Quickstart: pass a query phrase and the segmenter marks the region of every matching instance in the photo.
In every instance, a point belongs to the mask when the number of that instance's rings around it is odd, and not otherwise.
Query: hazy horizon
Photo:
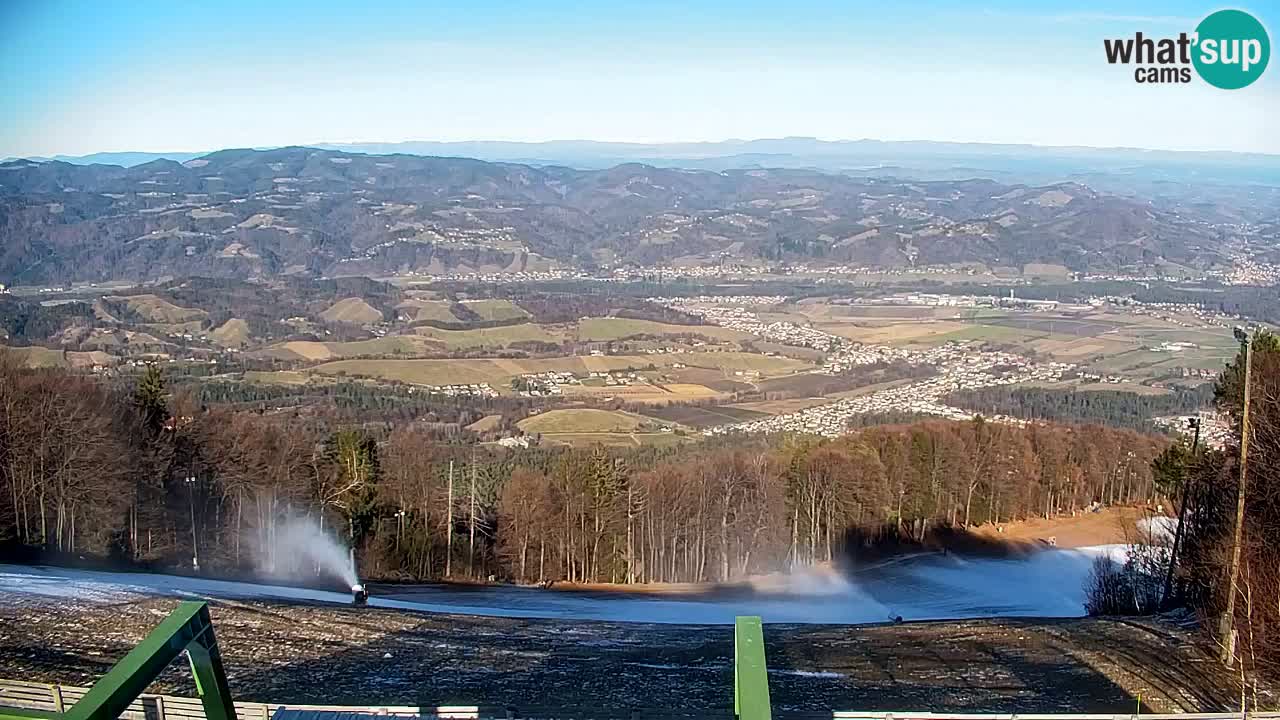
[[[965,146],[1056,151],[1073,151],[1199,155],[1213,154],[1280,158],[1280,149],[1274,152],[1206,149],[1171,149],[1137,146],[1103,146],[914,138],[897,140],[865,137],[859,138],[827,138],[799,135],[773,137],[727,138],[712,140],[679,140],[640,141],[567,137],[542,140],[516,140],[482,137],[454,140],[419,138],[400,140],[366,140],[298,142],[271,145],[153,149],[148,147],[98,149],[80,153],[63,152],[0,156],[5,159],[35,159],[44,160],[132,154],[161,156],[174,155],[202,155],[231,150],[265,151],[291,147],[331,149],[354,153],[387,154],[361,148],[425,145],[460,146],[467,145],[523,145],[527,146],[586,145],[665,149],[698,146],[730,146],[774,142],[807,141],[831,145],[855,145],[860,144]]]
[[[1009,0],[933,0],[906,5],[805,0],[780,6],[764,3],[623,3],[589,9],[564,1],[529,6],[497,0],[410,5],[375,1],[356,10],[331,0],[258,4],[237,0],[215,6],[169,4],[153,0],[102,4],[17,1],[0,5],[0,120],[0,158],[221,148],[383,142],[459,142],[478,137],[511,142],[550,142],[563,137],[646,144],[796,136],[1102,148],[1280,153],[1280,137],[1270,127],[1280,112],[1280,80],[1274,70],[1242,90],[1224,91],[1200,83],[1159,85],[1135,84],[1131,69],[1107,64],[1101,43],[1106,37],[1177,36],[1219,6],[1189,0],[1023,4]],[[1252,8],[1264,24],[1273,18]]]

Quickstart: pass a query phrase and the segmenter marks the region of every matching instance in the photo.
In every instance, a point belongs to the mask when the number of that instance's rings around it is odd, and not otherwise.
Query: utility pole
[[[1184,474],[1181,501],[1179,510],[1178,523],[1175,529],[1175,535],[1170,557],[1166,579],[1161,598],[1160,607],[1165,608],[1171,596],[1173,579],[1181,540],[1186,520],[1186,513],[1189,500],[1192,496],[1191,489],[1196,475],[1192,474]],[[1194,431],[1191,454],[1193,464],[1197,458],[1201,427],[1201,419],[1196,416],[1188,419],[1188,424]]]
[[[1229,668],[1234,664],[1235,650],[1234,611],[1238,587],[1247,483],[1247,463],[1250,434],[1249,415],[1251,388],[1252,339],[1244,329],[1237,327],[1235,334],[1245,345],[1245,360],[1240,457],[1240,474],[1238,488],[1236,518],[1230,572],[1229,592],[1226,610],[1222,620],[1222,660]]]
[[[451,567],[453,536],[453,494],[454,462],[451,458],[449,463],[448,478],[447,505],[447,521],[446,526],[447,546],[445,576],[446,580],[451,574]]]

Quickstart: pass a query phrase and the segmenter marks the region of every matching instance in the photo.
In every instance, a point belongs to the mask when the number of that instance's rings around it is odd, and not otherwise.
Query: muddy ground
[[[271,602],[214,601],[211,610],[234,696],[239,700],[299,703],[432,705],[462,702],[530,709],[550,707],[629,712],[646,708],[711,717],[732,715],[732,629],[726,626],[687,626],[490,618]],[[765,634],[774,717],[829,716],[832,709],[1037,712],[1133,712],[1140,692],[1144,711],[1204,711],[1224,709],[1238,693],[1196,644],[1190,630],[1157,621],[1074,619],[955,621],[864,627],[766,625]],[[171,599],[143,598],[107,605],[65,600],[13,598],[0,605],[0,677],[88,686],[145,636],[177,602]],[[178,663],[153,686],[152,692],[193,695],[190,671]]]

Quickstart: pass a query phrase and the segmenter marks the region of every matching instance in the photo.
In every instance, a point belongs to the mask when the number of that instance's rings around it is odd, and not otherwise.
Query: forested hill
[[[186,567],[195,554],[204,572],[251,572],[278,525],[297,515],[324,516],[327,527],[352,528],[362,570],[368,577],[439,578],[452,532],[454,574],[531,582],[549,579],[616,581],[714,581],[831,559],[841,554],[846,530],[895,527],[913,535],[939,523],[960,526],[1077,512],[1094,503],[1142,503],[1159,497],[1150,463],[1169,442],[1162,437],[1096,426],[1039,424],[1023,428],[984,422],[933,421],[865,429],[833,441],[808,437],[738,438],[669,450],[539,449],[515,451],[441,439],[417,423],[346,425],[315,415],[241,413],[202,408],[188,397],[171,395],[165,375],[154,365],[130,388],[117,390],[82,375],[20,369],[0,353],[0,495],[0,534],[15,552],[19,547],[102,556],[165,568]]]
[[[1223,242],[1239,215],[1225,214],[1214,205],[1167,205],[1101,193],[1074,182],[1039,187],[975,180],[921,182],[860,178],[800,169],[690,170],[630,163],[596,171],[414,155],[373,155],[294,147],[271,150],[224,150],[180,163],[161,159],[131,167],[17,160],[0,164],[0,281],[10,285],[194,276],[239,277],[370,275],[454,270],[507,272],[698,259],[706,263],[791,261],[852,263],[887,267],[971,262],[1016,267],[1034,263],[1105,272],[1170,264],[1203,269],[1224,262]]]
[[[1155,417],[1193,413],[1211,406],[1213,399],[1213,385],[1206,383],[1194,389],[1174,388],[1167,394],[1142,394],[1124,391],[1060,389],[1000,386],[954,393],[947,398],[948,403],[979,413],[1002,415],[1024,419],[1043,419],[1076,423],[1095,423],[1146,431],[1152,430],[1151,419]]]

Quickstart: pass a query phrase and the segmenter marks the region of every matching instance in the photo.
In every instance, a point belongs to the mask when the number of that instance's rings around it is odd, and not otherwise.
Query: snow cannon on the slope
[[[351,588],[353,599],[352,604],[356,607],[362,607],[367,605],[369,594],[367,588],[362,584],[356,583]]]

